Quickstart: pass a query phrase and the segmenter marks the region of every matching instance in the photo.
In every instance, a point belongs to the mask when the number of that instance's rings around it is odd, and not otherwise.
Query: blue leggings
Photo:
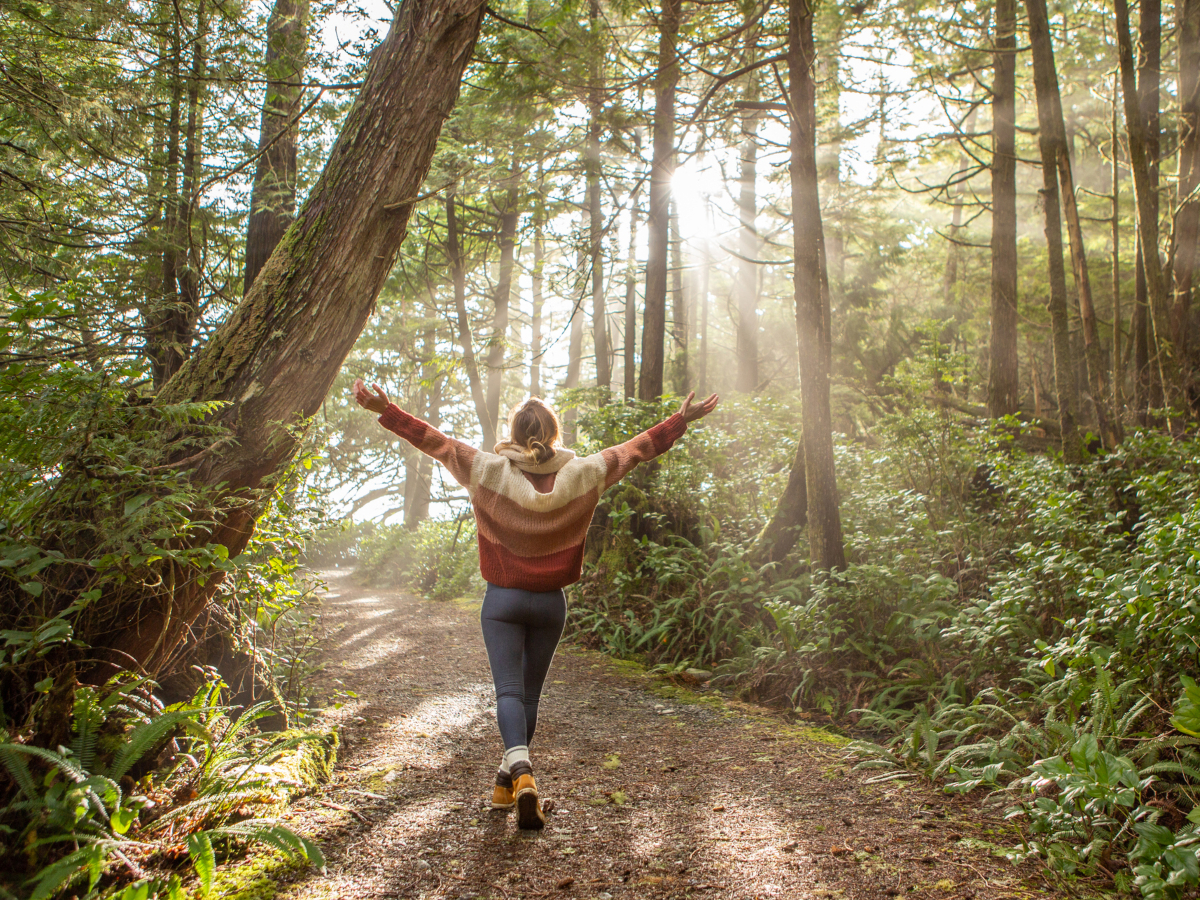
[[[565,625],[566,599],[563,590],[539,593],[513,588],[503,588],[488,583],[481,611],[481,625],[497,698],[497,719],[505,749],[529,744],[534,734],[541,691]]]

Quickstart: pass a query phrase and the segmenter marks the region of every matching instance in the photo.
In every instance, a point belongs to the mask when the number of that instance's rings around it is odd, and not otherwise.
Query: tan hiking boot
[[[522,774],[514,779],[514,793],[518,816],[518,826],[522,829],[530,829],[539,830],[544,828],[546,821],[544,812],[539,797],[535,781],[532,774]]]
[[[512,777],[500,771],[496,777],[491,806],[495,810],[508,810],[513,808],[516,804]]]

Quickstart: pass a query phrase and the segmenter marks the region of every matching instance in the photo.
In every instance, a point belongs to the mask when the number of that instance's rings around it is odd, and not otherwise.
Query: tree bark
[[[514,156],[509,177],[509,187],[505,192],[500,217],[498,238],[500,254],[498,275],[494,299],[494,313],[493,326],[486,363],[487,369],[487,389],[486,400],[489,419],[497,431],[502,420],[501,403],[506,352],[507,348],[513,275],[515,263],[516,235],[519,216],[517,183],[520,175],[518,162]]]
[[[758,387],[758,266],[752,261],[760,256],[756,224],[757,212],[757,138],[759,113],[748,109],[742,115],[737,204],[739,220],[739,259],[736,267],[734,290],[738,317],[736,339],[737,368],[736,390],[749,393]],[[743,98],[752,102],[759,100],[757,73],[752,71],[747,77]],[[751,32],[757,41],[757,30],[751,29],[747,34],[746,64],[753,63],[755,55]]]
[[[1018,317],[1017,307],[1018,287],[1015,121],[1016,16],[1017,0],[997,0],[994,49],[992,198],[993,214],[991,244],[991,328],[989,355],[988,413],[995,418],[1015,413],[1019,406]]]
[[[1018,361],[1018,333],[1016,329],[1016,195],[1016,0],[996,0],[995,79],[992,85],[991,240],[991,336],[988,373],[988,414],[994,418],[1015,413],[1020,403],[1020,375]]]
[[[1140,102],[1130,34],[1127,0],[1115,0],[1115,20],[1131,169],[1133,178],[1140,249],[1139,253],[1145,278],[1149,324],[1153,332],[1148,347],[1148,364],[1154,377],[1161,383],[1165,399],[1178,388],[1176,360],[1171,342],[1167,289],[1159,254],[1159,233],[1155,155],[1148,137],[1152,132],[1147,127],[1145,106]],[[1153,36],[1153,15],[1142,23],[1151,29],[1151,34],[1143,36],[1143,46],[1148,46],[1147,63],[1142,76],[1142,90],[1158,96],[1158,70],[1153,64],[1153,46],[1146,45],[1146,39]]]
[[[670,207],[672,325],[671,329],[675,351],[673,362],[674,389],[677,393],[685,395],[688,391],[689,375],[689,331],[687,289],[685,285],[685,263],[683,253],[683,244],[680,231],[677,204],[672,200]]]
[[[171,343],[172,320],[179,303],[178,276],[180,247],[178,241],[181,217],[181,201],[179,191],[183,91],[182,66],[182,26],[179,7],[174,6],[168,74],[169,84],[168,117],[166,128],[166,158],[163,185],[163,222],[162,233],[165,237],[161,261],[158,294],[150,308],[147,320],[147,353],[151,362],[153,387],[159,390],[180,365]]]
[[[1180,120],[1179,125],[1179,172],[1173,246],[1174,294],[1171,313],[1171,339],[1181,362],[1188,360],[1189,320],[1194,281],[1197,245],[1200,240],[1200,204],[1193,195],[1200,184],[1200,0],[1180,0],[1178,49],[1179,65]]]
[[[625,292],[624,363],[624,393],[626,400],[636,397],[637,373],[636,346],[637,336],[637,298],[636,294],[637,274],[637,262],[636,255],[639,214],[638,204],[640,189],[640,184],[634,190],[630,199],[629,222],[629,242],[627,252],[627,260]]]
[[[587,199],[589,211],[589,252],[591,272],[593,341],[595,348],[596,382],[598,387],[610,390],[612,374],[608,348],[607,318],[602,243],[604,228],[600,180],[601,172],[601,156],[602,120],[604,101],[604,75],[603,66],[605,53],[599,4],[598,0],[589,0],[589,28],[593,44],[590,58],[588,96],[589,121],[586,142],[586,161]]]
[[[1077,414],[1079,399],[1070,341],[1066,280],[1062,241],[1062,231],[1054,156],[1048,142],[1039,141],[1041,152],[1043,187],[1040,193],[1043,210],[1048,259],[1048,308],[1050,315],[1055,379],[1058,402],[1063,456],[1069,462],[1079,461],[1081,451],[1078,432]]]
[[[588,254],[586,244],[580,246],[576,262],[578,299],[575,304],[571,317],[568,350],[568,365],[564,389],[573,390],[580,386],[582,363],[584,327],[584,308],[583,299],[585,294]],[[566,410],[563,416],[564,436],[565,443],[574,443],[577,437],[576,423],[578,415],[577,408],[571,407]],[[585,234],[589,233],[590,213],[585,207],[582,214],[580,233]]]
[[[156,402],[227,401],[207,423],[227,430],[233,440],[196,463],[190,475],[195,482],[249,500],[226,511],[203,539],[226,547],[231,557],[241,552],[254,529],[259,487],[291,459],[301,439],[294,429],[316,413],[362,328],[405,235],[409,214],[430,166],[443,121],[451,113],[485,13],[485,0],[409,0],[399,6],[391,29],[368,65],[363,87],[322,174],[299,215],[241,303],[198,353],[189,358],[159,394]],[[193,580],[164,601],[133,598],[128,620],[136,623],[109,644],[118,666],[137,665],[153,676],[173,652],[215,589],[215,577],[201,586]]]
[[[1045,0],[1026,0],[1033,57],[1039,121],[1039,143],[1047,143],[1053,156],[1061,187],[1061,203],[1067,226],[1072,264],[1083,330],[1086,363],[1090,393],[1095,407],[1101,439],[1106,447],[1114,447],[1119,439],[1108,408],[1109,396],[1106,381],[1107,370],[1102,358],[1082,232],[1076,199],[1069,145],[1066,133]]]
[[[447,226],[447,253],[451,270],[460,345],[463,355],[463,361],[472,398],[483,436],[483,446],[490,449],[497,441],[497,421],[491,415],[473,344],[474,340],[466,303],[466,262],[457,217],[457,198],[455,190],[451,189],[446,192],[445,207]]]
[[[276,0],[267,25],[267,45],[265,63],[267,86],[262,109],[256,172],[251,195],[251,210],[247,227],[245,271],[243,289],[246,293],[294,218],[296,198],[298,118],[303,91],[302,84],[307,61],[309,0]]]
[[[404,503],[404,527],[411,530],[416,529],[428,516],[431,497],[433,468],[431,458],[419,452],[409,457],[406,466],[406,479]],[[440,427],[441,376],[436,369],[436,332],[432,324],[422,328],[421,373],[422,388],[420,392],[421,401],[418,406],[425,421],[435,428]],[[426,310],[427,322],[437,313],[432,306]]]
[[[789,27],[788,62],[791,116],[789,173],[791,185],[794,250],[794,281],[802,404],[803,444],[809,540],[813,567],[824,570],[838,570],[845,567],[833,448],[830,396],[831,347],[831,313],[821,217],[815,149],[816,114],[813,69],[816,58],[813,36],[813,10],[810,0],[789,0]]]
[[[782,562],[798,542],[800,531],[808,524],[807,513],[808,501],[805,468],[804,440],[798,446],[785,489],[770,520],[751,545],[749,553],[757,564]]]
[[[648,227],[648,255],[646,273],[639,396],[643,400],[655,400],[663,394],[669,230],[669,209],[670,185],[675,166],[675,94],[679,76],[676,47],[681,15],[681,0],[663,0],[659,22],[658,68],[654,83],[655,107]]]
[[[703,249],[703,257],[700,272],[699,295],[700,342],[697,379],[699,396],[704,397],[709,396],[708,385],[709,338],[709,315],[710,305],[709,300],[712,262],[709,244],[706,240]]]
[[[200,284],[201,250],[193,227],[198,208],[203,149],[203,123],[204,109],[201,99],[206,81],[207,11],[205,0],[198,0],[196,32],[193,42],[192,67],[188,87],[188,111],[183,158],[181,195],[185,206],[179,224],[177,246],[186,249],[183,268],[177,271],[179,291],[178,302],[169,319],[168,334],[171,351],[166,375],[168,379],[191,354],[200,308]]]
[[[1125,370],[1122,343],[1123,316],[1121,303],[1120,236],[1120,180],[1119,161],[1120,151],[1119,128],[1119,75],[1114,75],[1111,120],[1111,204],[1110,237],[1112,245],[1111,254],[1111,274],[1113,317],[1112,365],[1113,377],[1113,403],[1114,415],[1120,427],[1124,417],[1125,402],[1124,389]]]
[[[542,397],[541,379],[542,344],[544,297],[544,277],[545,255],[544,248],[545,206],[542,198],[543,180],[544,175],[542,165],[539,160],[538,181],[538,189],[533,214],[533,265],[531,273],[532,300],[531,327],[530,397]]]

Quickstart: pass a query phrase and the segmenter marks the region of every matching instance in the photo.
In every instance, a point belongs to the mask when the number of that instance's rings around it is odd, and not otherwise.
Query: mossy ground
[[[235,864],[220,866],[217,871],[211,896],[215,900],[272,900],[280,890],[290,883],[304,878],[309,870],[309,863],[306,859],[286,856],[276,851],[251,851],[245,859]]]

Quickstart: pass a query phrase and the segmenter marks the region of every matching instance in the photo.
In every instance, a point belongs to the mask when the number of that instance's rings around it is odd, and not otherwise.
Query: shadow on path
[[[428,900],[543,898],[885,898],[890,897],[977,898],[1028,897],[1044,889],[1033,869],[1017,869],[989,852],[988,843],[1012,843],[1001,822],[982,822],[934,790],[900,780],[874,784],[848,768],[836,747],[757,708],[709,697],[673,702],[653,693],[655,682],[598,654],[563,645],[551,670],[532,753],[540,790],[558,804],[544,833],[520,833],[513,815],[485,808],[502,748],[495,725],[492,687],[478,627],[478,604],[430,602],[399,592],[358,587],[345,571],[327,572],[326,620],[339,627],[326,648],[325,694],[332,700],[339,689],[357,694],[327,716],[342,729],[343,746],[334,783],[290,808],[289,825],[319,838],[328,860],[327,874],[310,873],[279,889],[288,898],[408,898]]]

